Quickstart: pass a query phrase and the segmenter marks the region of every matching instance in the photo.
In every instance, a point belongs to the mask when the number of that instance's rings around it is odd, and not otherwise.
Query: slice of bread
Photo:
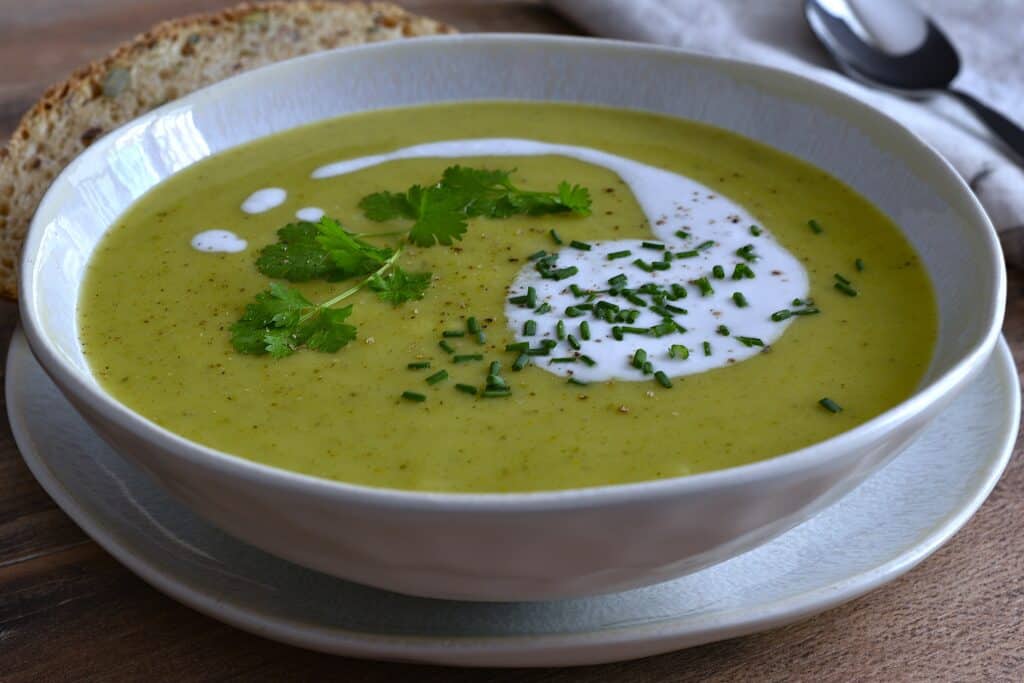
[[[213,14],[193,16],[167,21],[114,50],[105,58],[76,71],[69,79],[48,89],[39,101],[25,114],[5,148],[0,148],[0,296],[17,297],[17,263],[28,226],[44,193],[59,172],[99,136],[168,101],[245,70],[284,59],[336,47],[415,36],[454,32],[450,27],[431,19],[411,15],[397,6],[381,3],[342,3],[315,1],[247,3]]]

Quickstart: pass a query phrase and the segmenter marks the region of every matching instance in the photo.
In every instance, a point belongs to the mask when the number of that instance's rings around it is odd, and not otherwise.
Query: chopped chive
[[[712,352],[712,348],[710,342],[704,341],[702,345],[703,347],[703,351],[705,356],[711,356]]]
[[[687,250],[689,251],[678,252],[675,254],[675,258],[680,259],[684,259],[693,258],[699,256],[700,252],[696,250]]]
[[[842,407],[838,405],[835,401],[827,397],[820,399],[818,403],[829,412],[834,414],[842,411]]]
[[[547,256],[547,252],[543,250],[540,250],[528,256],[528,260],[535,261],[544,257]]]
[[[653,272],[653,267],[641,259],[638,258],[631,262],[633,265],[648,273]]]
[[[648,333],[656,337],[660,337],[676,332],[679,328],[675,322],[670,320],[667,320],[649,328]]]
[[[745,261],[752,262],[757,260],[758,256],[753,253],[754,245],[748,244],[734,251],[736,255],[744,259]]]
[[[565,309],[565,314],[569,317],[579,317],[585,314],[585,309],[582,309],[576,306],[570,306]]]
[[[461,330],[446,330],[442,332],[442,336],[446,338],[460,338],[465,336],[465,331]]]
[[[669,357],[675,359],[677,358],[683,360],[689,359],[690,351],[685,345],[677,344],[672,344],[669,349]]]
[[[577,362],[577,357],[557,357],[549,359],[549,364],[553,364],[556,363],[560,364],[567,363],[573,363]]]
[[[406,400],[414,402],[424,402],[427,398],[424,394],[412,391],[403,391],[401,397]]]
[[[540,356],[546,356],[550,355],[550,348],[545,346],[543,347],[537,347],[528,349],[525,353],[527,356],[531,356],[535,357]]]
[[[683,308],[670,304],[665,304],[664,308],[673,313],[678,314],[686,315],[688,313],[687,309]]]
[[[658,371],[654,373],[654,377],[661,386],[665,388],[672,388],[672,383],[666,374],[662,371]]]
[[[814,315],[819,314],[820,310],[815,307],[808,307],[803,309],[792,311],[792,314],[797,316]]]
[[[571,283],[569,287],[570,292],[572,293],[574,297],[579,298],[585,296],[585,292],[576,283]]]
[[[683,239],[689,239],[691,235],[688,233],[682,230],[678,230],[674,233],[678,238]]]
[[[579,271],[576,266],[570,266],[568,267],[562,268],[555,270],[552,274],[553,279],[559,281],[577,274]]]
[[[545,339],[540,342],[541,346],[549,349],[553,348],[557,346],[557,341],[550,339]]]
[[[505,351],[524,352],[529,348],[529,342],[517,342],[505,345]]]
[[[492,361],[489,366],[488,375],[496,375],[500,374],[501,369],[501,365],[500,361]]]
[[[762,230],[756,225],[751,225],[749,229],[750,233],[754,236],[759,236],[762,234]]]
[[[594,359],[587,355],[582,354],[579,356],[579,360],[588,366],[592,367],[597,364]]]
[[[745,296],[740,292],[735,292],[732,294],[732,298],[738,308],[746,308],[749,304]]]
[[[694,284],[696,284],[700,290],[702,296],[708,296],[714,293],[714,290],[709,281],[707,277],[701,277],[694,281]]]
[[[698,251],[705,251],[711,248],[715,245],[715,241],[711,240],[707,240],[697,245],[695,249]]]
[[[507,388],[503,389],[487,389],[482,392],[481,396],[484,398],[492,398],[505,397],[510,396],[511,390]]]
[[[572,248],[583,251],[588,251],[592,248],[590,244],[576,240],[572,240],[569,245]]]
[[[645,335],[649,333],[649,328],[641,327],[623,326],[619,328],[622,333],[635,334],[640,334]]]
[[[472,334],[476,334],[480,329],[479,323],[476,318],[471,316],[466,320],[467,331]]]
[[[584,340],[590,340],[590,327],[588,321],[582,321],[579,326],[580,337]]]
[[[607,254],[607,260],[614,260],[630,256],[632,252],[629,250],[622,250]]]
[[[666,307],[658,305],[652,305],[650,308],[651,311],[665,318],[671,318],[673,313],[666,308]]]
[[[417,362],[412,362],[407,364],[407,368],[413,370],[430,368],[431,364],[430,361],[421,361]]]
[[[453,354],[456,350],[445,340],[443,339],[439,342],[438,346],[448,354]]]
[[[631,363],[634,368],[641,369],[643,365],[647,360],[647,352],[643,349],[638,349],[634,352]]]
[[[455,363],[459,363],[483,360],[484,356],[478,353],[476,354],[468,354],[454,355],[451,360]]]
[[[614,339],[620,341],[624,339],[623,331],[622,327],[618,326],[614,326],[611,328],[611,332]]]
[[[581,345],[578,339],[573,335],[569,334],[567,339],[569,346],[575,350],[580,350]]]
[[[642,364],[642,370],[643,374],[647,375],[653,373],[653,364],[649,361],[647,361]]]
[[[858,291],[850,285],[842,282],[837,282],[834,284],[834,288],[850,297],[854,297],[858,296]]]
[[[554,242],[558,245],[562,245],[563,241],[555,229],[550,229],[549,234]]]
[[[537,329],[537,322],[531,319],[526,321],[523,326],[523,336],[535,336]]]
[[[483,330],[478,330],[475,335],[478,344],[482,345],[486,343],[486,336]]]
[[[565,338],[566,331],[566,327],[564,321],[559,320],[556,325],[556,336],[559,341]]]
[[[537,305],[537,296],[536,291],[534,287],[528,287],[527,291],[526,300],[527,307],[531,308],[535,308]]]
[[[621,274],[621,273],[613,277],[608,280],[608,284],[614,287],[619,286],[625,286],[628,282],[628,278],[625,274]]]
[[[735,338],[746,347],[764,347],[764,342],[760,338],[737,335]]]
[[[500,375],[494,374],[489,374],[486,379],[486,387],[489,389],[507,389],[508,387],[506,381]]]
[[[571,384],[579,386],[587,386],[588,383],[585,382],[577,379],[574,377],[570,377],[568,381],[569,384]]]
[[[865,269],[865,265],[862,259],[860,258],[856,258],[854,263],[857,271],[862,271]]]
[[[746,263],[738,263],[735,267],[731,277],[732,280],[740,280],[746,278],[751,279],[755,278],[755,274]]]
[[[818,221],[814,219],[810,219],[807,223],[811,230],[816,234],[820,234],[824,232],[823,228],[818,222]]]
[[[729,328],[723,324],[719,324],[716,329],[716,333],[722,336],[729,336],[730,332]]]
[[[550,304],[548,302],[544,302],[534,310],[536,314],[542,314],[550,312],[551,308]]]
[[[771,320],[776,322],[780,322],[790,318],[793,314],[790,310],[786,309],[782,309],[773,313],[771,316]]]
[[[466,393],[471,395],[475,395],[479,392],[476,387],[468,384],[457,383],[455,385],[455,389],[463,393]]]
[[[653,270],[662,271],[668,270],[671,268],[671,264],[665,260],[661,261],[651,262],[650,266]]]
[[[641,247],[648,249],[661,251],[666,249],[665,244],[645,241],[641,243]]]
[[[638,306],[645,307],[648,305],[643,299],[633,292],[625,289],[622,293],[623,298],[624,298],[631,303]]]
[[[671,286],[671,291],[673,296],[677,298],[685,298],[688,296],[688,292],[684,286],[674,282]]]
[[[442,369],[435,373],[427,377],[425,380],[429,385],[433,385],[442,381],[443,381],[449,377],[447,371]]]
[[[851,285],[851,281],[838,273],[834,273],[834,277],[837,281],[847,285]]]
[[[530,358],[525,353],[521,353],[516,359],[513,363],[512,367],[514,371],[519,371],[523,369],[528,362]]]
[[[724,268],[720,265],[715,265],[712,269],[712,274],[714,278],[718,279],[722,279],[725,277],[725,273]]]

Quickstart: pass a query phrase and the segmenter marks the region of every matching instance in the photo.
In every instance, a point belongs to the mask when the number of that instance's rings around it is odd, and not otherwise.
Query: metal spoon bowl
[[[941,92],[951,94],[973,111],[1005,144],[1017,156],[1018,162],[1024,163],[1024,130],[1008,118],[964,91],[951,87],[951,83],[959,73],[960,61],[957,51],[946,35],[930,20],[910,4],[899,0],[804,0],[805,15],[812,30],[844,72],[859,81],[909,97],[929,97]]]

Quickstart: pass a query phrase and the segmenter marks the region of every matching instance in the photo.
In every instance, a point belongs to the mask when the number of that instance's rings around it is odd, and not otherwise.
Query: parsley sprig
[[[262,249],[255,264],[260,272],[268,277],[297,283],[315,280],[339,281],[361,277],[355,284],[323,303],[312,303],[296,289],[276,282],[257,295],[231,329],[231,341],[237,352],[283,358],[302,348],[334,353],[356,338],[356,327],[346,322],[354,306],[333,307],[367,287],[381,299],[395,305],[423,298],[432,278],[430,273],[410,273],[396,265],[406,244],[426,247],[461,240],[472,217],[503,218],[514,215],[541,215],[563,213],[590,214],[589,190],[563,181],[555,192],[526,191],[513,185],[508,171],[451,166],[445,170],[440,181],[429,187],[414,185],[404,193],[380,192],[366,196],[358,203],[368,218],[378,222],[399,219],[413,220],[410,229],[391,232],[361,234],[347,232],[339,221],[325,216],[317,223],[303,221],[286,225],[277,231],[278,241]],[[365,239],[400,235],[401,239],[393,248],[376,246]]]

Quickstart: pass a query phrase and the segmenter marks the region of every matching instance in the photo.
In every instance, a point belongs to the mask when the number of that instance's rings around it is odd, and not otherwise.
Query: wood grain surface
[[[23,465],[5,420],[0,421],[0,681],[247,680],[445,681],[558,682],[583,681],[1024,681],[1024,467],[1018,447],[1009,469],[977,516],[947,545],[906,576],[862,598],[798,624],[755,635],[637,661],[594,667],[534,670],[474,670],[377,663],[326,656],[278,644],[238,631],[175,603],[128,572],[87,537],[48,498]],[[7,136],[21,114],[48,84],[162,18],[233,4],[220,0],[0,0],[0,135]],[[579,32],[538,3],[458,0],[406,0],[405,6],[450,22],[463,31]],[[1012,272],[1005,330],[1019,367],[1024,360],[1024,273]],[[3,302],[0,306],[0,348],[4,348],[17,319],[16,306]]]

